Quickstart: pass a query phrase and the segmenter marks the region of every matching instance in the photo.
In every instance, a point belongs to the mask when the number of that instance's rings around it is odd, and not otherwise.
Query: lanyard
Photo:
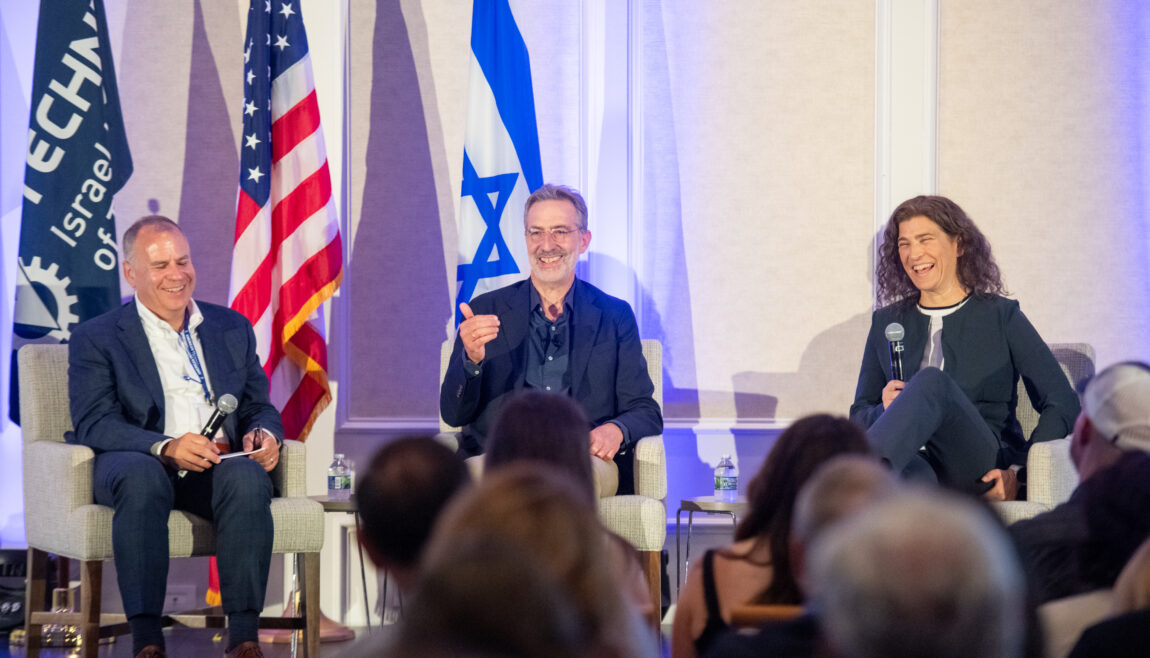
[[[194,343],[190,333],[190,328],[185,327],[183,331],[178,334],[180,341],[183,345],[189,361],[196,376],[196,380],[200,385],[203,391],[205,400],[211,405],[212,398],[206,382],[205,374]],[[184,375],[185,381],[194,381],[191,377]]]

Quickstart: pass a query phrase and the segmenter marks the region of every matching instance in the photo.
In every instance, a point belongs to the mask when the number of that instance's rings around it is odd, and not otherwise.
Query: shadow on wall
[[[339,331],[348,337],[346,344],[333,340],[333,352],[341,388],[339,400],[349,418],[434,418],[438,416],[438,357],[450,301],[442,278],[445,269],[435,177],[423,105],[407,24],[398,0],[382,0],[377,4],[373,43],[369,124],[348,126],[353,139],[368,137],[364,168],[350,171],[365,177],[360,217],[350,249],[342,293],[333,306],[333,323],[347,323]]]
[[[693,359],[693,342],[680,343],[675,335],[664,328],[658,306],[648,289],[641,285],[634,270],[605,254],[590,251],[586,264],[582,260],[577,267],[577,275],[587,281],[587,271],[595,272],[597,280],[608,281],[628,281],[639,296],[637,303],[642,310],[643,317],[638,318],[640,338],[659,340],[663,348],[663,413],[665,421],[669,419],[693,421],[699,417],[698,389],[677,386],[674,373],[682,371],[682,360],[691,366],[684,378],[694,380]],[[620,297],[625,291],[604,289],[606,293]],[[685,352],[687,356],[676,361]],[[593,285],[598,285],[597,281],[591,281]]]
[[[783,412],[786,418],[796,418],[814,413],[827,413],[846,416],[853,401],[862,354],[871,319],[871,310],[866,310],[814,336],[805,348],[796,371],[784,373],[739,372],[732,377],[737,418],[742,421],[775,420],[779,419],[779,397],[765,393],[771,391],[788,391],[788,396]],[[874,258],[883,233],[881,227],[869,242],[866,275],[873,291],[875,265]],[[850,357],[844,361],[834,356],[843,353],[843,345],[855,348],[846,350]]]
[[[211,50],[205,26],[202,0],[195,0],[194,13],[183,176],[180,207],[176,217],[192,248],[193,262],[197,264],[196,298],[221,305],[227,305],[234,237],[239,164],[232,128],[217,64]],[[240,44],[242,40],[237,22],[228,43]],[[125,218],[129,224],[137,218]]]

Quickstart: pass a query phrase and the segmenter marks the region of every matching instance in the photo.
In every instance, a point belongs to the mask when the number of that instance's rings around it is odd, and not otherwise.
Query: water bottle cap
[[[344,458],[344,454],[342,453],[335,453],[334,456],[335,459],[342,459]]]

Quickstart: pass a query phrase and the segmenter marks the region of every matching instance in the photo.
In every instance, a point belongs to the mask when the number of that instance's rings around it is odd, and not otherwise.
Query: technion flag
[[[132,164],[120,108],[113,59],[102,0],[43,0],[39,14],[31,100],[14,315],[14,350],[29,342],[67,342],[73,326],[120,305],[117,238],[112,201],[132,173]],[[10,416],[18,423],[17,375],[13,358]]]
[[[241,162],[229,305],[253,322],[260,356],[270,380],[271,401],[281,410],[286,438],[305,440],[316,418],[331,400],[327,374],[327,352],[320,306],[334,294],[342,278],[342,245],[309,54],[299,0],[251,0],[245,42],[243,133],[241,143]]]
[[[466,130],[460,210],[458,221],[459,249],[455,325],[462,321],[458,305],[481,293],[499,288],[524,277],[529,270],[523,230],[523,206],[528,196],[542,185],[543,181],[528,51],[511,12],[508,0],[474,0],[472,21],[468,119]]]

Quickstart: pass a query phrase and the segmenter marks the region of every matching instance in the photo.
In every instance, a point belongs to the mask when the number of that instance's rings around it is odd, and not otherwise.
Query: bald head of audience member
[[[373,562],[393,575],[401,590],[407,590],[413,582],[418,561],[440,512],[457,492],[470,484],[470,474],[463,462],[453,451],[432,438],[420,436],[396,439],[379,450],[373,458],[366,472],[361,475],[355,491],[362,529],[361,542]]]
[[[872,505],[814,539],[809,571],[814,607],[821,616],[826,637],[838,655],[848,658],[895,658],[927,656],[938,658],[1006,658],[1021,655],[1025,628],[1024,588],[1018,561],[1001,527],[974,503],[940,491],[908,489]]]
[[[597,498],[594,487],[591,462],[589,421],[581,407],[569,396],[528,389],[513,395],[500,410],[488,439],[484,468],[486,472],[496,470],[507,464],[523,461],[543,462],[567,473],[586,492],[586,502],[593,507]]]
[[[801,586],[806,589],[805,565],[807,549],[819,535],[834,524],[852,516],[870,504],[887,497],[898,491],[898,481],[889,468],[883,466],[874,456],[846,454],[831,459],[817,469],[800,491],[795,503],[791,542],[792,561]]]

